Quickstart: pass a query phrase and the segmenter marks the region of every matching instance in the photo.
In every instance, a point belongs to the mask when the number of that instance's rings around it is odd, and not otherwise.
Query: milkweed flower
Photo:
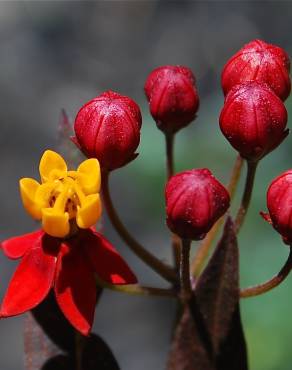
[[[140,141],[140,132],[142,121],[141,113],[137,104],[130,98],[112,91],[107,91],[83,105],[77,114],[74,125],[75,137],[71,139],[87,157],[98,158],[102,169],[109,171],[116,169],[125,165],[136,158],[138,154],[135,153]]]
[[[229,193],[225,188],[213,175],[207,168],[202,169],[195,169],[182,172],[170,178],[166,186],[165,191],[167,220],[167,224],[171,231],[177,234],[182,238],[195,240],[199,240],[204,238],[206,234],[217,220],[226,212],[229,207],[230,199]]]
[[[34,308],[45,299],[51,289],[55,292],[56,300],[61,310],[70,323],[84,335],[88,335],[92,325],[96,300],[96,289],[95,274],[102,280],[112,284],[133,284],[137,282],[136,277],[122,258],[110,243],[99,233],[92,228],[101,215],[101,204],[99,196],[100,178],[99,162],[95,159],[89,159],[81,163],[76,171],[68,171],[66,164],[62,157],[53,151],[48,150],[43,154],[39,167],[41,179],[41,183],[29,178],[20,179],[20,192],[25,209],[34,218],[42,221],[42,229],[31,233],[9,239],[2,242],[2,249],[6,256],[12,259],[22,259],[11,280],[1,306],[0,317],[7,317],[17,315]]]
[[[272,225],[281,235],[285,243],[291,245],[292,243],[292,171],[291,169],[283,173],[273,180],[268,189],[267,194],[267,206],[270,214],[261,213],[265,220],[272,224]]]
[[[278,96],[284,101],[289,96],[291,88],[291,84],[289,75],[290,67],[290,62],[288,54],[282,48],[275,45],[269,44],[261,40],[254,40],[247,44],[234,55],[229,60],[224,67],[221,78],[222,87],[225,95],[230,91],[233,86],[248,81],[256,81],[262,83],[266,83],[274,92]]]
[[[151,114],[156,123],[158,128],[164,132],[172,134],[191,123],[195,119],[196,113],[199,107],[199,98],[195,84],[195,78],[192,72],[189,68],[182,66],[172,66],[168,65],[159,67],[153,70],[147,78],[144,88],[145,93],[148,100]]]

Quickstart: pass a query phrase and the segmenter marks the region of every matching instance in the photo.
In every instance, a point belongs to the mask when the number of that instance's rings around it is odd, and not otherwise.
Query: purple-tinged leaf
[[[210,338],[211,338],[212,346],[215,354],[218,354],[221,346],[224,342],[230,330],[234,313],[239,301],[239,269],[237,241],[232,222],[230,218],[228,218],[225,225],[223,235],[216,248],[214,253],[205,269],[200,277],[195,289],[195,295],[198,303],[199,309],[201,313]]]
[[[53,357],[46,362],[41,369],[42,370],[74,370],[74,362],[72,358],[66,355],[58,355],[54,357]]]
[[[183,312],[179,322],[177,325],[172,344],[167,366],[167,370],[215,370],[213,354],[212,355],[208,339],[205,335],[206,331],[202,326],[203,320],[197,315],[196,304],[193,299],[191,303],[183,308]]]
[[[24,330],[24,350],[25,370],[39,370],[47,359],[58,354],[60,352],[58,348],[46,335],[39,325],[38,325],[30,311],[25,315]]]
[[[36,321],[35,325],[39,325],[50,340],[58,347],[62,350],[69,352],[74,352],[75,348],[75,330],[66,319],[59,308],[56,302],[55,297],[53,292],[50,292],[49,296],[38,306],[32,311],[32,313]]]
[[[248,370],[246,346],[240,318],[239,303],[239,293],[238,250],[236,237],[231,219],[227,219],[222,238],[218,244],[212,257],[197,283],[194,294],[188,305],[184,307],[183,313],[175,332],[167,368],[169,370]]]
[[[232,322],[229,333],[222,346],[221,346],[219,355],[217,357],[217,370],[248,370],[248,365],[246,344],[243,331],[240,315],[240,309],[238,304],[233,315]]]
[[[50,340],[58,347],[62,350],[69,353],[74,353],[75,349],[75,330],[72,326],[64,316],[59,307],[56,301],[53,291],[51,291],[47,298],[38,306],[32,311],[32,312],[37,324],[39,325]],[[97,305],[99,299],[102,292],[102,288],[98,288],[97,293]]]
[[[102,338],[94,334],[93,333],[90,337],[86,339],[83,350],[82,357],[82,370],[121,370],[112,352],[106,343],[102,339]]]

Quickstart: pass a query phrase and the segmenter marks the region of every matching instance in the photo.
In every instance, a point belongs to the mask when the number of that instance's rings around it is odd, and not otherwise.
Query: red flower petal
[[[39,230],[34,232],[19,236],[11,238],[2,242],[1,247],[4,253],[8,258],[13,259],[17,259],[23,256],[26,251],[31,247],[33,246],[33,245],[40,236],[44,234],[42,230]]]
[[[5,317],[17,315],[29,310],[38,305],[47,295],[52,285],[55,272],[56,260],[55,245],[51,243],[55,239],[45,236],[36,240],[35,243],[31,249],[27,250],[11,280],[2,304],[1,309],[0,316]]]
[[[85,251],[94,270],[101,279],[112,284],[137,284],[137,278],[126,263],[121,256],[115,249],[108,240],[105,239],[101,234],[87,230],[86,236],[84,241],[82,247]]]
[[[58,258],[55,288],[56,299],[59,306],[65,316],[72,325],[73,326],[84,335],[88,335],[92,326],[96,301],[96,285],[92,269],[82,254],[82,249],[77,245],[70,245],[62,244],[60,255]],[[74,242],[74,238],[72,239],[70,243]]]

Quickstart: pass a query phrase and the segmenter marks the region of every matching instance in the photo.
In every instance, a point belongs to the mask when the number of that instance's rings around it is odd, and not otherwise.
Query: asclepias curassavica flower
[[[99,193],[100,185],[100,171],[98,159],[88,159],[81,163],[76,171],[68,171],[66,163],[60,155],[53,151],[47,149],[42,156],[39,167],[41,183],[31,178],[21,178],[20,183],[20,191],[23,204],[26,210],[33,218],[42,222],[42,229],[31,233],[9,239],[2,242],[2,249],[6,256],[12,259],[22,259],[13,276],[3,300],[0,314],[2,318],[21,314],[34,308],[44,300],[50,291],[54,290],[57,303],[67,320],[83,335],[88,335],[92,326],[96,301],[96,286],[95,273],[100,280],[113,284],[134,284],[138,281],[126,263],[110,243],[99,233],[94,230],[93,226],[101,216],[101,202]]]
[[[68,171],[65,161],[55,152],[45,151],[40,163],[41,183],[28,178],[20,180],[20,189],[24,207],[33,218],[42,222],[42,230],[2,242],[2,251],[12,259],[22,258],[5,295],[0,312],[1,317],[17,315],[34,308],[53,294],[61,310],[73,327],[83,334],[89,334],[93,319],[97,293],[101,286],[128,294],[150,295],[174,298],[177,305],[171,349],[166,368],[170,370],[248,370],[248,363],[246,345],[240,318],[240,298],[255,297],[272,290],[286,279],[292,268],[292,182],[291,169],[274,180],[268,189],[267,202],[269,214],[264,214],[264,218],[271,223],[289,246],[289,255],[284,265],[276,275],[263,283],[240,289],[238,236],[246,218],[251,199],[258,164],[278,147],[287,136],[287,112],[283,102],[290,93],[289,59],[284,50],[255,39],[228,61],[222,75],[222,86],[225,98],[219,121],[222,133],[238,153],[227,188],[206,168],[195,168],[175,173],[174,148],[174,135],[194,120],[199,104],[194,75],[188,67],[164,65],[151,72],[145,85],[150,111],[158,127],[165,134],[166,160],[166,184],[165,189],[166,223],[171,232],[172,264],[161,261],[138,241],[126,227],[115,208],[110,191],[109,174],[135,160],[140,139],[142,117],[139,107],[132,99],[112,91],[106,91],[83,105],[77,114],[74,125],[75,137],[71,139],[88,158],[74,171]],[[103,197],[103,202],[112,225],[126,245],[146,264],[171,285],[161,288],[137,285],[120,287],[114,285],[136,283],[136,278],[125,262],[106,239],[92,227],[101,216],[100,186]],[[65,356],[51,358],[42,368],[59,368],[60,360],[64,360],[68,369],[119,369],[111,353],[97,335],[83,339],[77,334]],[[244,160],[247,166],[246,178],[239,206],[233,218],[234,193],[237,188]],[[59,325],[52,317],[52,331],[38,321],[34,311],[36,321],[48,336]],[[223,234],[209,258],[217,233],[226,218]],[[191,243],[203,239],[192,258]],[[41,314],[47,315],[52,307],[40,305]],[[60,331],[56,331],[52,339],[55,343]]]

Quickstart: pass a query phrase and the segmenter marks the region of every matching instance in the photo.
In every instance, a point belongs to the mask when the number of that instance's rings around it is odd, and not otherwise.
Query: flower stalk
[[[173,176],[174,172],[174,141],[175,137],[173,133],[165,133],[166,147],[166,162],[167,176],[167,180],[168,180]],[[171,237],[171,239],[173,258],[174,262],[176,271],[180,270],[179,269],[180,257],[180,239],[177,235],[173,233]]]
[[[103,200],[110,220],[115,229],[119,235],[122,239],[135,254],[156,272],[168,281],[172,283],[176,281],[176,274],[173,268],[172,268],[161,261],[144,248],[129,232],[124,225],[120,219],[114,207],[111,197],[109,187],[109,172],[104,171],[102,175],[102,188]]]
[[[245,185],[243,194],[240,206],[235,219],[235,232],[238,233],[243,223],[250,204],[255,177],[258,161],[247,161],[247,173]]]
[[[174,134],[170,133],[166,133],[165,135],[166,145],[166,158],[167,162],[166,166],[167,170],[167,179],[169,179],[174,173],[174,153],[173,155],[174,149],[174,138],[175,140]]]
[[[174,289],[160,288],[146,286],[138,285],[140,284],[128,285],[113,285],[101,280],[97,277],[96,278],[97,285],[110,290],[131,295],[149,296],[166,297],[171,297],[175,298],[177,297],[177,293]]]
[[[284,265],[278,274],[271,279],[261,284],[243,289],[240,292],[240,296],[241,298],[245,298],[257,296],[261,295],[273,289],[282,283],[288,276],[292,268],[292,247],[290,246],[289,256]]]
[[[192,293],[191,283],[190,276],[190,254],[191,240],[187,239],[182,239],[181,249],[180,266],[180,289],[181,299],[183,303],[187,303]]]

